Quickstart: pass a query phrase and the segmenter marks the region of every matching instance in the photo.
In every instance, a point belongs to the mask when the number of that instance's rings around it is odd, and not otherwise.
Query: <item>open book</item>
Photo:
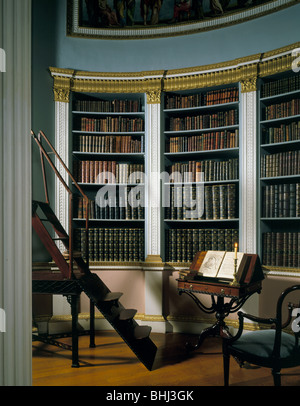
[[[234,264],[235,252],[217,251],[207,251],[198,272],[198,276],[211,277],[216,277],[222,279],[234,279]],[[247,256],[243,253],[237,252],[237,266],[236,273],[237,281],[239,281],[245,270],[247,265]]]

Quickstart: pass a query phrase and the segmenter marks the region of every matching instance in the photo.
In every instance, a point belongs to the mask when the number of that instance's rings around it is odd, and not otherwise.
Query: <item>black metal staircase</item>
[[[73,250],[72,227],[72,216],[69,217],[69,235],[65,230],[57,217],[51,208],[49,202],[46,181],[46,174],[44,164],[44,156],[57,176],[63,184],[69,194],[69,210],[72,215],[73,194],[59,173],[42,145],[42,136],[46,141],[52,151],[63,165],[75,186],[83,196],[87,207],[86,214],[89,213],[88,207],[89,201],[43,132],[36,136],[32,131],[32,136],[38,145],[40,150],[46,197],[46,202],[33,201],[32,218],[32,224],[34,229],[60,271],[62,280],[69,280],[75,282],[78,286],[79,291],[83,291],[88,297],[93,305],[97,308],[144,365],[151,371],[153,365],[157,349],[155,345],[150,338],[151,327],[145,326],[139,326],[134,317],[137,311],[134,309],[125,309],[119,300],[122,296],[122,292],[111,292],[98,275],[91,272],[89,268],[88,255],[87,251],[85,260],[81,255],[76,255]],[[45,225],[45,222],[49,223],[58,237],[53,239]],[[58,239],[67,251],[68,255],[63,254],[56,243]],[[40,278],[37,271],[32,279],[36,280]],[[40,218],[38,211],[39,207],[45,218]],[[86,230],[88,230],[88,216],[86,222]]]

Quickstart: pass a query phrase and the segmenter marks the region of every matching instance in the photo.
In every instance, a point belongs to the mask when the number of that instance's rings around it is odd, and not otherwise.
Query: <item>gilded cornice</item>
[[[294,44],[261,54],[257,54],[221,63],[188,68],[164,71],[160,70],[156,71],[146,71],[134,73],[113,73],[97,72],[75,71],[70,69],[50,68],[51,74],[54,80],[54,93],[56,101],[60,101],[69,102],[69,92],[104,93],[146,93],[148,103],[160,103],[161,91],[174,91],[213,87],[229,84],[237,83],[241,83],[242,92],[250,92],[256,90],[257,82],[257,78],[291,70],[292,68],[292,63],[295,58],[293,51],[300,48],[300,41]]]

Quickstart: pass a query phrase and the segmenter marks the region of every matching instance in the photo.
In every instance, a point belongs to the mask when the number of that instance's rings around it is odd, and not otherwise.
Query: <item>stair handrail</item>
[[[31,134],[33,138],[39,147],[40,153],[44,185],[46,201],[49,205],[49,198],[47,184],[46,174],[44,162],[44,158],[45,158],[64,187],[68,193],[69,197],[69,273],[70,273],[69,277],[73,276],[73,261],[74,257],[73,252],[73,193],[59,172],[57,168],[50,158],[47,152],[44,148],[42,144],[42,138],[46,141],[51,150],[59,161],[72,181],[74,185],[79,192],[83,198],[86,218],[85,228],[86,232],[86,262],[88,266],[89,264],[89,207],[90,203],[89,199],[83,191],[60,156],[42,130],[39,131],[38,136],[31,129]]]

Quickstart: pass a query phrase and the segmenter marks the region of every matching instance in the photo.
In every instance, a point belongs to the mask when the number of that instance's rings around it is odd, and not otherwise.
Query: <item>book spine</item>
[[[263,234],[263,252],[262,263],[269,266],[290,267],[299,267],[300,263],[299,251],[300,233],[298,232],[268,232]]]

